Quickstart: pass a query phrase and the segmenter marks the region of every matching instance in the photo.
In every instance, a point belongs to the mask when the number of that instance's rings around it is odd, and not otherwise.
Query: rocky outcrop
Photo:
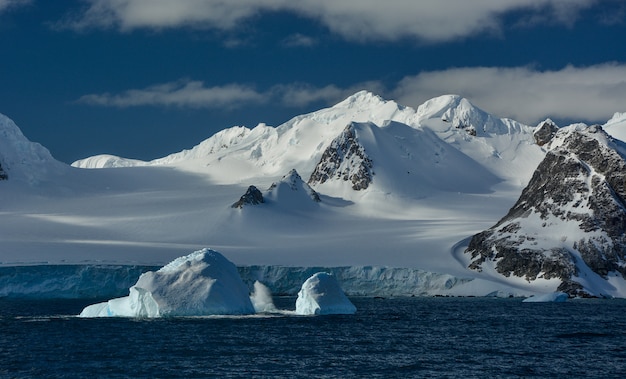
[[[299,204],[304,205],[317,203],[321,201],[319,194],[303,181],[301,177],[294,168],[288,174],[282,177],[280,181],[275,182],[263,193],[256,187],[252,185],[248,187],[246,192],[238,201],[231,205],[231,207],[240,209],[248,205],[257,205],[267,203],[281,203],[287,205],[292,205]]]
[[[0,180],[6,180],[8,179],[8,175],[7,174],[3,169],[1,163],[0,165]]]
[[[362,190],[367,188],[372,181],[373,173],[371,160],[367,155],[363,146],[359,143],[354,124],[349,124],[339,136],[335,138],[324,152],[319,162],[315,168],[308,181],[308,185],[322,184],[329,180],[334,179],[350,182],[353,190]]]
[[[585,127],[579,125],[559,130],[551,139],[548,153],[536,170],[531,180],[507,215],[491,228],[474,236],[465,252],[471,256],[470,269],[482,270],[486,262],[493,262],[497,272],[503,275],[523,277],[530,281],[540,278],[557,278],[563,281],[559,289],[573,295],[584,295],[590,291],[576,280],[582,271],[589,269],[599,276],[606,279],[609,273],[615,272],[626,278],[626,162],[617,150],[619,142],[613,141],[599,126]],[[541,140],[545,140],[551,129],[549,125],[543,128]]]
[[[534,138],[537,145],[542,146],[551,141],[554,137],[559,129],[557,125],[550,119],[546,119],[546,120],[539,124],[536,128],[533,133]]]
[[[251,184],[248,188],[245,194],[241,196],[241,198],[230,207],[242,209],[246,205],[256,205],[261,204],[265,202],[263,195],[259,189]]]

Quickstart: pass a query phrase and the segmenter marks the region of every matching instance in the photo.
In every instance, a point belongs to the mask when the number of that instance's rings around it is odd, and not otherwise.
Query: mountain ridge
[[[474,236],[465,252],[472,257],[470,269],[481,270],[487,261],[492,261],[497,272],[505,276],[514,275],[530,281],[540,278],[561,280],[558,289],[574,296],[602,295],[602,291],[594,281],[606,280],[612,272],[626,278],[626,160],[619,150],[624,151],[625,143],[611,138],[600,126],[573,125],[559,130],[549,142],[549,151],[515,204],[506,215],[491,228]]]
[[[160,263],[202,247],[213,246],[241,263],[292,265],[369,265],[411,267],[492,283],[486,293],[498,292],[504,278],[509,288],[516,288],[514,295],[552,291],[565,281],[571,294],[601,294],[626,297],[626,280],[614,270],[596,274],[592,265],[579,266],[584,257],[570,259],[573,280],[535,276],[530,282],[513,275],[508,278],[489,267],[496,264],[486,258],[478,270],[467,270],[473,259],[468,255],[451,254],[466,237],[485,231],[511,209],[546,157],[563,143],[563,127],[556,131],[548,120],[535,127],[509,119],[500,119],[472,105],[470,101],[455,95],[439,96],[413,109],[362,90],[331,107],[295,117],[276,127],[260,124],[251,129],[240,125],[219,132],[191,148],[147,162],[106,155],[90,157],[69,167],[49,158],[37,166],[42,178],[61,187],[60,191],[47,191],[45,184],[35,199],[17,186],[5,186],[3,182],[12,182],[14,170],[8,171],[8,180],[0,182],[0,190],[10,198],[0,225],[11,238],[5,241],[5,253],[0,252],[0,264],[20,259],[72,262],[96,261]],[[618,131],[626,122],[624,115],[617,113],[606,128]],[[569,250],[555,251],[553,263],[569,255]],[[241,210],[232,202],[245,191]],[[46,246],[50,253],[37,250],[36,246]],[[626,150],[620,143],[613,146],[618,151]],[[246,201],[261,203],[249,208]],[[321,201],[317,202],[311,194],[315,192]],[[269,188],[263,194],[257,188]]]

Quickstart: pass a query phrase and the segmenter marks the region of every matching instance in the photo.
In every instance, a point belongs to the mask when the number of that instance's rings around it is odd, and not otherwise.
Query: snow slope
[[[603,127],[604,130],[613,137],[626,142],[626,112],[621,113],[617,111],[614,115]]]
[[[4,115],[0,114],[0,166],[5,175],[13,182],[23,182],[35,186],[42,182],[54,180],[54,175],[60,175],[66,167],[65,165],[55,160],[47,149],[40,144],[29,141],[14,122]]]
[[[486,277],[466,268],[466,263],[452,252],[460,241],[494,224],[512,206],[546,152],[534,142],[533,128],[508,119],[499,119],[473,106],[468,100],[452,95],[441,96],[413,109],[361,91],[334,106],[294,118],[275,128],[262,123],[251,129],[241,126],[225,129],[192,148],[148,162],[101,155],[78,161],[69,168],[48,157],[40,167],[41,177],[54,178],[42,185],[10,180],[0,181],[0,191],[7,200],[0,210],[0,228],[3,232],[0,264],[8,265],[76,263],[161,265],[177,257],[210,245],[239,265],[407,267],[464,278]],[[312,202],[310,196],[286,196],[281,186],[266,195],[270,201],[237,209],[231,207],[251,184],[265,191],[295,170],[306,183],[331,145],[348,127],[353,128],[358,143],[371,160],[371,185],[362,190],[354,190],[351,183],[338,176],[321,183],[308,183],[322,201]],[[481,283],[480,294],[508,286],[499,281],[492,288]],[[348,160],[342,168],[350,170],[356,161]],[[13,130],[5,120],[0,131]],[[8,145],[21,145],[13,138]],[[528,289],[525,283],[513,285]]]

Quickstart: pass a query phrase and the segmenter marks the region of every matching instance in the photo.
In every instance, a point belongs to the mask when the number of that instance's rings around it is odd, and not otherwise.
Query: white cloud
[[[473,103],[487,111],[501,117],[508,117],[530,124],[534,124],[547,117],[569,119],[592,122],[606,121],[617,111],[626,111],[626,64],[608,64],[585,67],[568,66],[558,71],[541,71],[528,67],[506,68],[487,67],[471,68],[460,68],[438,71],[424,72],[418,75],[404,78],[390,94],[402,104],[415,106],[435,96],[451,93],[458,94],[467,98]]]
[[[299,83],[286,85],[278,85],[273,87],[270,92],[275,99],[282,105],[292,107],[302,107],[316,103],[321,103],[331,105],[341,101],[358,91],[366,89],[375,93],[383,93],[383,86],[378,81],[372,81],[355,84],[344,89],[334,85],[329,85],[322,87],[316,87],[311,85]]]
[[[93,105],[117,107],[122,108],[140,106],[169,106],[195,108],[236,108],[244,104],[259,103],[265,102],[265,97],[250,87],[234,84],[222,86],[206,87],[202,81],[192,81],[183,80],[151,86],[144,89],[131,89],[119,94],[91,94],[83,96],[76,102]]]
[[[287,47],[309,47],[313,46],[317,44],[317,40],[309,36],[298,33],[286,37],[283,41],[283,45]]]
[[[77,29],[94,27],[118,29],[124,31],[140,28],[155,28],[194,27],[233,30],[241,23],[262,12],[286,11],[319,21],[332,31],[350,40],[392,40],[408,37],[431,42],[444,41],[484,32],[500,30],[502,16],[512,11],[523,10],[529,15],[540,15],[552,22],[571,23],[581,8],[590,6],[598,0],[422,0],[370,0],[348,1],[326,0],[240,0],[236,1],[214,0],[186,0],[182,1],[160,0],[88,0],[89,4],[78,17],[67,21],[66,26]]]
[[[608,120],[614,113],[626,111],[626,64],[609,63],[587,67],[568,66],[558,71],[542,71],[529,67],[504,68],[492,67],[460,68],[426,72],[404,78],[389,90],[379,81],[362,82],[346,87],[328,85],[320,87],[299,83],[276,85],[264,91],[258,91],[249,86],[237,84],[209,87],[202,82],[185,80],[151,86],[143,89],[131,89],[118,94],[93,94],[82,96],[77,102],[85,104],[114,107],[155,106],[172,106],[184,108],[221,108],[230,110],[249,105],[268,104],[284,107],[302,108],[315,104],[332,105],[363,89],[371,91],[404,105],[415,107],[434,97],[446,94],[456,94],[466,97],[474,104],[499,117],[508,117],[533,125],[547,117],[589,122],[600,122]]]
[[[383,87],[376,81],[360,83],[346,88],[342,88],[332,85],[320,87],[299,83],[275,85],[264,92],[260,92],[249,86],[234,83],[222,86],[207,87],[202,81],[180,80],[173,82],[154,85],[141,89],[130,89],[117,94],[106,93],[85,95],[76,100],[77,103],[98,106],[125,108],[141,106],[171,106],[183,108],[223,108],[232,110],[243,106],[268,103],[272,103],[286,107],[305,107],[313,103],[334,104],[363,89],[367,89],[374,92],[382,93]]]
[[[29,4],[32,0],[0,0],[0,13],[14,7],[21,6]]]

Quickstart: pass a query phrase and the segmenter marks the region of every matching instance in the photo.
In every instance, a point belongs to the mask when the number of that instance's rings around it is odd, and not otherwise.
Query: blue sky
[[[615,111],[626,112],[626,2],[622,0],[370,0],[348,1],[326,0],[179,0],[0,0],[0,112],[13,119],[29,139],[44,144],[57,159],[67,162],[104,152],[131,158],[151,159],[189,148],[223,128],[238,125],[252,127],[261,122],[276,126],[299,114],[330,106],[362,88],[413,107],[432,97],[450,93],[460,94],[490,113],[532,124],[549,117],[560,122],[605,122]]]

